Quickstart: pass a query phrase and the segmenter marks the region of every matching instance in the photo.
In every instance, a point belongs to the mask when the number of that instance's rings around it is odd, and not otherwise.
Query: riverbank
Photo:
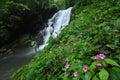
[[[0,80],[9,80],[11,75],[12,74],[18,69],[22,66],[28,64],[33,57],[35,53],[35,50],[32,48],[22,48],[18,49],[15,49],[13,53],[11,54],[0,58]]]

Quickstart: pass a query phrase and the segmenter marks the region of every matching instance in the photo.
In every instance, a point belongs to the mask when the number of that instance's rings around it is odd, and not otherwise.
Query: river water
[[[35,50],[32,48],[19,48],[21,49],[16,49],[13,55],[11,55],[6,57],[0,58],[0,80],[9,80],[9,78],[16,70],[22,66],[27,64],[33,57],[35,53]],[[61,10],[54,14],[53,17],[48,20],[48,26],[44,26],[46,27],[38,33],[41,34],[42,34],[44,40],[42,41],[44,41],[42,45],[39,45],[39,49],[38,47],[37,51],[42,51],[40,50],[44,49],[45,46],[48,45],[48,42],[51,35],[52,37],[56,38],[64,27],[69,24],[71,11],[72,9],[72,7],[69,8],[64,10]]]
[[[23,65],[27,64],[32,58],[35,52],[33,51],[36,51],[32,48],[25,48],[21,49],[16,49],[14,53],[16,54],[14,55],[15,54],[5,57],[1,58],[0,61],[0,80],[9,80],[9,76],[20,67]]]

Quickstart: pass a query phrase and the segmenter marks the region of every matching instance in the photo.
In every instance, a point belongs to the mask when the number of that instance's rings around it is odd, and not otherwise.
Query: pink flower
[[[87,72],[88,71],[88,67],[86,66],[83,67],[83,72]]]
[[[64,72],[64,76],[67,76],[66,72]]]
[[[64,45],[68,46],[70,44],[68,42]]]
[[[62,46],[58,46],[59,50],[61,47]]]
[[[83,34],[81,31],[80,34]]]
[[[67,63],[66,65],[65,65],[66,70],[67,69],[71,66]]]
[[[101,59],[105,59],[103,58],[107,57],[103,54],[99,54],[99,58]]]
[[[75,77],[79,76],[78,75],[78,72],[74,72],[73,75]]]
[[[79,38],[79,42],[80,41],[83,39]]]
[[[102,63],[100,62],[96,65],[99,67],[103,66],[102,65]]]
[[[77,44],[76,40],[73,44],[75,46]]]
[[[99,55],[97,55],[93,57],[95,58],[93,59],[97,60],[99,57]]]
[[[67,63],[69,61],[67,57],[66,60]]]

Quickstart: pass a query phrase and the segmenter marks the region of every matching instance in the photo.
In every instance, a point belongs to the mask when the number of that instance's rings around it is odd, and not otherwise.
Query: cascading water
[[[23,49],[17,49],[14,54],[15,55],[11,55],[3,58],[0,58],[0,80],[9,80],[9,78],[13,72],[17,70],[17,69],[23,65],[27,64],[32,58],[33,54],[35,53],[34,50],[34,49],[29,48],[25,48]],[[64,26],[68,25],[68,24],[70,20],[70,15],[72,8],[71,6],[70,8],[69,8],[65,10],[61,10],[56,13],[55,14],[52,18],[48,20],[48,26],[46,26],[41,32],[40,30],[40,34],[44,35],[43,36],[44,42],[43,44],[39,46],[38,50],[40,51],[41,50],[46,46],[49,39],[51,35],[55,38],[57,37],[57,36],[61,31],[64,27]]]
[[[52,37],[56,38],[59,33],[60,33],[63,28],[69,24],[71,11],[72,9],[72,7],[71,7],[65,10],[61,10],[54,14],[54,16],[50,19],[48,21],[48,26],[46,27],[41,31],[39,32],[43,35],[44,43],[43,44],[39,46],[38,50],[41,50],[46,46],[49,39],[52,34]]]

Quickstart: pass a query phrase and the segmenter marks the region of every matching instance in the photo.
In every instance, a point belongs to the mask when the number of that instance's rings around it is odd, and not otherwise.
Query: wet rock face
[[[42,34],[41,35],[40,33],[36,35],[35,38],[34,38],[37,43],[37,45],[42,45],[44,42]]]

